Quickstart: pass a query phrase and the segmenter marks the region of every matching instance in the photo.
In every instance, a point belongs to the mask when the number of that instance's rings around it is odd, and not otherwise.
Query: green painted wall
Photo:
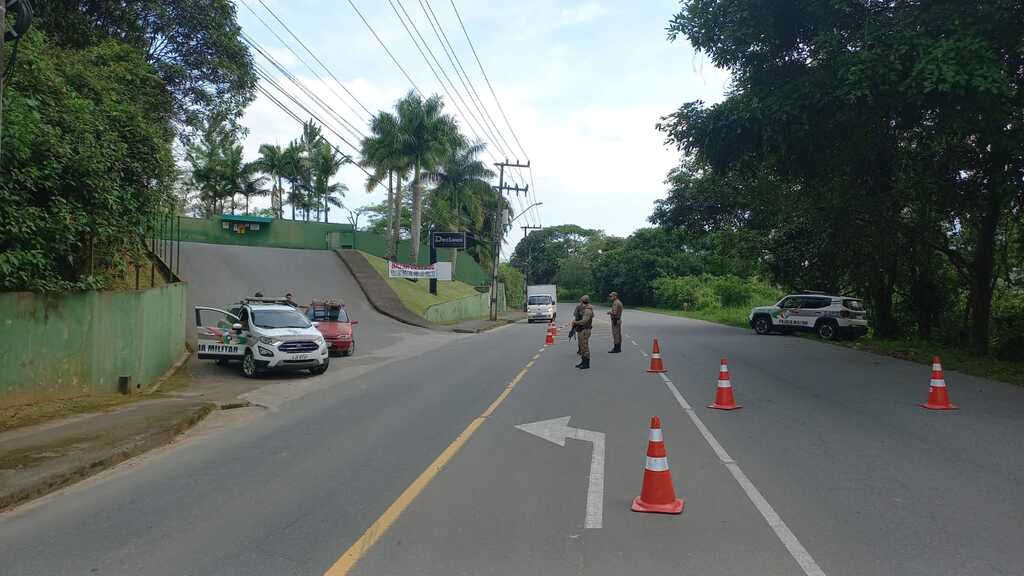
[[[311,249],[328,249],[328,233],[338,233],[335,238],[337,245],[329,248],[351,247],[353,240],[353,227],[347,224],[291,221],[287,220],[275,220],[270,223],[262,223],[257,231],[247,230],[243,235],[233,230],[234,223],[228,221],[229,228],[224,229],[224,223],[220,218],[208,219],[181,217],[180,237],[182,241],[220,244],[264,246],[286,248]]]
[[[439,324],[449,324],[470,319],[485,318],[489,316],[490,308],[489,302],[490,298],[489,292],[433,305],[426,308],[423,315],[426,320]],[[507,310],[504,285],[499,283],[498,304],[499,313],[505,313]]]
[[[220,244],[262,246],[286,248],[317,249],[355,248],[383,258],[386,253],[386,241],[384,237],[365,231],[354,231],[350,224],[307,222],[286,220],[276,220],[268,224],[261,224],[258,231],[246,231],[243,235],[233,231],[233,222],[224,230],[221,218],[203,219],[182,216],[180,220],[181,226],[180,235],[181,241]],[[489,276],[473,258],[461,253],[456,262],[455,279],[474,285],[486,285],[490,283]],[[411,262],[410,241],[399,242],[398,256],[400,262]],[[429,251],[425,242],[420,249],[419,264],[429,263]],[[438,260],[451,261],[451,250],[439,249]],[[336,245],[328,245],[328,233],[336,233],[331,237]]]
[[[146,387],[169,369],[185,350],[186,302],[187,286],[182,282],[141,291],[127,292],[88,292],[52,296],[23,292],[0,293],[0,400],[0,406],[18,404],[51,398],[68,397],[94,393],[113,393],[118,391],[118,376],[130,375],[133,382]]]

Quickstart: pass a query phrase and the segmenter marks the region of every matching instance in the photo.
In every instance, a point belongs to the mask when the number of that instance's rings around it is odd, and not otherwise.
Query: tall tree
[[[303,152],[303,146],[297,141],[293,141],[283,150],[282,161],[282,178],[288,181],[289,189],[287,196],[287,201],[290,206],[292,220],[295,220],[296,206],[303,206],[305,191],[307,187],[307,171],[305,166],[306,162]]]
[[[434,95],[424,100],[417,92],[410,92],[396,104],[399,138],[402,154],[412,169],[412,260],[417,263],[420,249],[423,200],[423,172],[434,172],[453,151],[463,144],[464,140],[453,117],[443,113],[443,103],[440,96]]]
[[[387,180],[388,192],[388,201],[387,232],[389,239],[386,257],[391,259],[396,257],[401,223],[402,189],[402,181],[408,170],[408,162],[402,151],[398,117],[391,113],[381,111],[370,122],[370,135],[361,142],[362,165],[373,170],[372,174],[367,180],[365,189],[369,192]]]
[[[324,217],[324,222],[328,222],[329,208],[332,205],[339,208],[343,206],[339,196],[343,197],[348,189],[343,183],[331,183],[331,180],[348,160],[337,152],[325,141],[321,141],[314,151],[311,163],[313,174],[314,196],[317,200],[318,221],[320,209],[322,206]]]
[[[490,183],[495,174],[478,157],[485,149],[486,143],[464,144],[458,148],[434,171],[426,175],[425,179],[434,186],[431,192],[431,207],[433,224],[439,229],[466,231],[478,235],[487,235],[483,227],[485,219],[484,207],[490,197],[496,194]],[[453,255],[453,266],[456,261],[457,251]]]
[[[183,136],[190,136],[201,127],[205,117],[220,116],[231,126],[255,95],[256,77],[250,52],[240,37],[241,29],[237,22],[235,4],[229,0],[180,1],[150,0],[33,0],[38,26],[59,44],[77,50],[96,45],[110,37],[137,48],[160,77],[173,99],[175,118]]]
[[[271,179],[271,209],[276,218],[283,218],[283,196],[282,175],[285,169],[284,152],[278,144],[262,144],[259,149],[260,158],[256,161],[259,170],[267,174]]]

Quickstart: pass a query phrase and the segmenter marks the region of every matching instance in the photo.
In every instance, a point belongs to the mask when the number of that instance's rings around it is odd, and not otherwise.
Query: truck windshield
[[[294,310],[251,310],[252,323],[256,326],[262,328],[307,328],[311,326],[308,320],[300,313]]]
[[[548,305],[552,304],[552,300],[551,296],[547,295],[535,295],[529,297],[528,302],[529,305]]]

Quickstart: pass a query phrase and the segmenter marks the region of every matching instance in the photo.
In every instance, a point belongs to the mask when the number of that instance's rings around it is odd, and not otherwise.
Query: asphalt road
[[[390,523],[373,545],[356,549],[354,574],[766,574],[893,575],[1020,574],[1024,561],[1020,535],[1024,522],[1024,454],[1013,448],[1024,434],[1024,389],[947,372],[950,395],[963,409],[939,414],[917,407],[927,394],[929,367],[789,336],[758,337],[750,331],[627,310],[624,354],[609,356],[607,323],[595,329],[593,370],[576,371],[574,345],[565,342],[543,349],[543,325],[514,324],[481,335],[459,336],[407,330],[365,313],[386,349],[400,341],[405,352],[385,354],[359,369],[338,363],[323,377],[270,381],[262,392],[271,409],[253,408],[223,413],[171,448],[0,517],[0,553],[4,575],[73,574],[323,574],[355,543],[368,543],[364,533],[384,516]],[[660,415],[676,490],[687,506],[679,517],[629,512],[642,480],[648,420]],[[570,438],[562,447],[517,429],[517,425],[568,416],[570,426],[605,434],[601,528],[584,528],[593,443]],[[710,411],[720,356],[728,356],[736,395],[742,411]],[[686,412],[662,377],[645,372],[652,337],[659,337],[672,384],[693,413]],[[428,468],[436,473],[429,482],[416,481]],[[288,391],[317,380],[298,394]],[[445,466],[430,469],[440,454]],[[399,498],[411,486],[414,498]]]

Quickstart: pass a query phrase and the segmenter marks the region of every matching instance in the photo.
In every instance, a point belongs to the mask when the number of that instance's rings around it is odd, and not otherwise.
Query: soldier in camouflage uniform
[[[623,310],[623,305],[616,292],[611,292],[609,296],[611,300],[611,309],[608,313],[611,321],[613,341],[613,347],[608,353],[621,353],[622,333],[621,322]]]
[[[580,298],[581,308],[581,319],[573,321],[573,326],[577,334],[580,350],[581,362],[575,366],[582,369],[590,369],[590,358],[589,341],[591,333],[593,318],[593,309],[590,304],[589,296],[585,295]]]

